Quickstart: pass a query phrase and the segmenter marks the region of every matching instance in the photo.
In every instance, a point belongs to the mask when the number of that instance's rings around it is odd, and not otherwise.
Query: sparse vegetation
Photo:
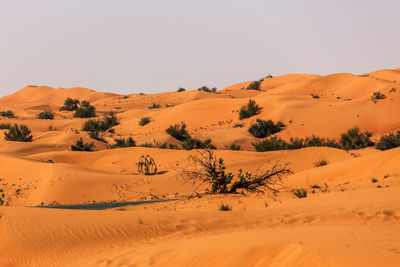
[[[292,192],[296,197],[301,198],[306,198],[307,196],[307,190],[305,189],[294,189]]]
[[[319,95],[311,94],[312,97],[316,99],[319,99],[321,97]]]
[[[371,178],[371,182],[373,183],[377,183],[379,181],[375,178]]]
[[[329,164],[329,161],[328,161],[324,159],[319,159],[321,160],[317,160],[313,162],[315,167],[320,167],[325,166]]]
[[[200,139],[193,138],[189,135],[182,143],[182,148],[186,150],[199,149],[216,149],[216,147],[212,144],[212,140],[211,139],[207,139],[203,141],[199,140]]]
[[[180,169],[179,173],[185,182],[191,182],[195,184],[210,184],[211,189],[210,193],[235,193],[239,190],[250,192],[266,192],[264,191],[278,192],[280,191],[276,187],[282,185],[282,177],[293,172],[287,167],[287,164],[281,165],[277,162],[269,169],[265,171],[258,171],[254,174],[248,172],[244,173],[240,169],[236,180],[231,172],[227,172],[223,158],[217,158],[211,149],[197,151],[198,154],[189,156],[190,165],[194,169]]]
[[[32,141],[32,137],[30,129],[25,125],[21,125],[14,124],[14,125],[9,127],[9,130],[5,132],[5,140],[10,141],[30,142]]]
[[[380,150],[386,150],[398,147],[400,147],[400,132],[399,130],[394,133],[393,132],[388,134],[382,135],[379,140],[377,144],[376,143],[376,148]]]
[[[119,125],[119,120],[115,115],[114,113],[110,112],[109,114],[100,119],[92,119],[88,120],[83,124],[82,129],[84,131],[88,131],[91,138],[97,140],[104,142],[106,142],[105,141],[102,136],[104,132],[117,125]]]
[[[3,191],[4,190],[0,188],[0,206],[2,206],[4,204],[5,200],[5,195]]]
[[[216,92],[217,88],[216,87],[210,88],[207,86],[203,86],[199,88],[198,87],[198,91],[209,92]]]
[[[0,111],[0,116],[10,118],[16,118],[16,116],[14,112],[10,110],[2,110],[4,111]]]
[[[147,107],[150,109],[157,109],[162,107],[158,104],[153,103],[152,106]]]
[[[355,128],[350,129],[345,133],[341,133],[340,144],[342,149],[348,150],[355,149],[359,149],[374,145],[374,143],[369,139],[372,137],[372,133],[368,132],[360,132],[360,129],[357,127],[353,127]]]
[[[130,137],[126,139],[124,138],[116,138],[114,139],[115,143],[111,148],[120,148],[131,147],[135,147],[136,145],[135,141],[131,138],[133,137]]]
[[[39,118],[37,119],[41,119],[52,120],[54,119],[54,114],[49,110],[41,112],[40,112],[37,117]]]
[[[151,122],[151,118],[147,116],[142,117],[139,121],[139,125],[142,126],[143,126]]]
[[[380,91],[377,91],[373,92],[373,93],[371,97],[371,101],[374,101],[372,102],[376,103],[379,101],[377,100],[382,100],[386,98],[386,95],[380,92]]]
[[[64,107],[63,105],[60,109],[60,111],[65,111],[63,110],[70,111],[74,111],[78,109],[78,104],[79,106],[80,102],[78,99],[75,99],[67,98],[64,103]]]
[[[260,90],[260,88],[261,82],[259,81],[255,81],[251,83],[246,87],[246,90]]]
[[[251,126],[248,131],[254,136],[258,138],[263,138],[281,131],[281,130],[285,128],[285,126],[282,122],[278,121],[276,124],[272,121],[271,120],[265,121],[266,120],[257,119],[257,123],[251,125]]]
[[[86,101],[82,101],[82,102],[79,108],[77,108],[74,114],[74,117],[81,118],[87,118],[96,117],[96,110],[94,106],[90,105],[90,102]]]
[[[244,119],[249,118],[258,114],[259,114],[262,108],[258,106],[254,100],[250,99],[247,105],[241,107],[240,111],[239,112],[239,119]]]
[[[219,208],[220,211],[231,211],[232,209],[232,207],[228,204],[224,204],[222,202]]]
[[[93,151],[94,146],[94,142],[90,143],[89,142],[85,143],[81,137],[80,139],[76,141],[76,144],[71,146],[71,150],[74,151]]]
[[[1,123],[0,126],[0,130],[9,129],[10,129],[11,125],[10,123]]]
[[[229,146],[230,151],[231,150],[237,151],[241,150],[241,146],[237,144],[233,143]]]
[[[49,131],[57,131],[57,128],[52,125],[49,125],[48,130]]]
[[[179,88],[178,88],[177,92],[181,92],[186,91],[186,89],[181,87]]]

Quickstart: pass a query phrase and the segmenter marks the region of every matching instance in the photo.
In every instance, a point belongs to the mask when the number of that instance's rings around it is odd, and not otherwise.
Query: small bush
[[[80,139],[76,141],[76,144],[71,146],[71,150],[74,151],[93,151],[94,143],[84,143],[81,137]]]
[[[183,141],[190,136],[188,132],[186,130],[186,124],[183,122],[180,123],[182,124],[177,124],[169,126],[166,130],[166,134],[167,133],[176,139],[180,141]]]
[[[371,181],[373,183],[377,183],[378,181],[376,178],[372,178]]]
[[[241,107],[241,108],[239,112],[239,119],[244,119],[249,118],[255,115],[259,114],[262,108],[258,106],[254,100],[250,99],[247,105]]]
[[[233,143],[229,146],[229,148],[230,150],[237,151],[241,150],[241,146],[237,144]]]
[[[221,204],[219,208],[220,211],[231,211],[232,209],[232,207],[230,205],[226,204]]]
[[[6,123],[1,123],[0,126],[0,130],[9,129],[10,129],[11,125],[12,124]]]
[[[319,167],[328,165],[329,161],[322,159],[320,160],[318,160],[314,161],[314,165],[315,167]]]
[[[49,131],[57,131],[57,128],[52,126],[53,125],[49,125],[48,130]]]
[[[60,111],[66,110],[67,111],[74,111],[78,109],[78,104],[79,106],[80,102],[78,99],[75,99],[67,98],[64,103],[64,107],[63,105],[60,109]]]
[[[21,125],[13,124],[15,125],[11,126],[7,132],[5,132],[5,140],[10,141],[30,142],[32,141],[32,137],[30,129],[25,125]]]
[[[252,125],[251,126],[248,131],[254,136],[258,138],[263,138],[281,131],[286,126],[281,122],[277,122],[276,124],[272,121],[271,120],[265,121],[266,120],[257,119],[257,123]]]
[[[177,92],[181,92],[186,91],[186,89],[181,87],[179,88],[178,88]]]
[[[200,139],[193,138],[189,136],[189,137],[185,139],[182,143],[182,148],[186,150],[199,149],[216,149],[216,147],[212,144],[212,140],[211,139],[207,139],[204,141],[198,140]]]
[[[255,147],[256,151],[261,152],[268,151],[283,150],[288,149],[288,145],[286,141],[285,141],[279,137],[275,136],[273,136],[268,138],[258,143],[253,143],[251,144]]]
[[[151,143],[147,142],[142,144],[139,146],[142,147],[154,148],[154,145]]]
[[[203,86],[199,88],[198,87],[198,91],[209,92],[216,92],[217,88],[216,87],[210,88],[207,86]]]
[[[371,101],[374,101],[372,102],[377,103],[378,100],[382,100],[386,98],[386,95],[380,92],[381,91],[377,91],[373,93],[371,97]]]
[[[316,99],[319,99],[321,97],[318,95],[311,94],[312,97]]]
[[[2,110],[4,111],[0,111],[0,116],[10,118],[16,118],[16,116],[13,111],[9,110]]]
[[[320,189],[321,187],[320,186],[315,184],[316,185],[312,185],[311,188],[314,189]]]
[[[79,108],[77,108],[74,114],[74,117],[81,118],[87,118],[96,117],[95,107],[89,104],[91,103],[87,101],[82,101],[82,102]]]
[[[261,82],[259,81],[255,81],[251,83],[247,86],[246,90],[260,90],[260,88]]]
[[[161,107],[159,104],[157,104],[153,103],[152,106],[147,107],[150,109],[157,109]]]
[[[44,119],[48,120],[46,119],[52,120],[54,119],[54,115],[49,109],[48,111],[44,111],[39,113],[38,115],[38,119]]]
[[[147,116],[143,117],[139,120],[139,125],[142,126],[143,126],[151,122],[151,118]]]
[[[372,137],[372,133],[367,132],[363,132],[361,133],[359,128],[357,127],[353,127],[355,128],[350,129],[345,133],[341,134],[340,142],[341,148],[346,149],[344,150],[359,149],[364,148],[369,146],[373,146],[375,144],[369,139]]]
[[[395,132],[397,133],[391,133],[384,135],[381,136],[379,141],[376,145],[376,148],[380,150],[386,150],[398,147],[400,147],[400,131]]]
[[[130,96],[127,95],[123,96],[123,99],[128,99],[129,97]]]
[[[135,141],[131,138],[133,137],[130,137],[126,139],[124,138],[115,138],[114,141],[116,142],[112,147],[112,148],[116,148],[135,147],[136,145]]]
[[[2,206],[4,204],[5,200],[5,194],[3,193],[3,189],[0,188],[0,206]]]
[[[305,189],[296,189],[291,192],[297,197],[300,198],[306,198],[307,196],[307,190]]]

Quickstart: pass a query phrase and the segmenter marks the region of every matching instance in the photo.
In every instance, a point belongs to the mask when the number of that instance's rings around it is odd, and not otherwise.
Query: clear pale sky
[[[275,76],[290,73],[302,73],[325,74],[340,72],[360,74],[379,69],[400,67],[400,1],[396,0],[301,0],[240,0],[204,0],[200,1],[182,0],[39,0],[0,0],[0,96],[11,93],[29,84],[68,87],[80,86],[102,91],[122,93],[151,93],[176,90],[179,86],[194,90],[204,84],[219,89],[238,82],[257,79],[270,73]]]

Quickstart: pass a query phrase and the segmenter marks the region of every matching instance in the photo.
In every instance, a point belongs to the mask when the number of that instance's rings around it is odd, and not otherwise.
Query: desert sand
[[[192,90],[154,94],[137,94],[123,95],[97,92],[84,88],[57,88],[29,85],[13,94],[0,98],[0,110],[13,110],[18,118],[0,118],[0,123],[25,124],[32,130],[33,142],[13,142],[4,140],[5,130],[0,130],[0,188],[5,192],[5,202],[0,208],[0,266],[400,266],[400,148],[381,151],[373,147],[349,151],[328,147],[311,147],[295,150],[256,152],[252,143],[261,141],[248,132],[248,127],[258,119],[282,121],[287,127],[275,135],[283,138],[316,136],[339,139],[341,133],[355,126],[372,133],[374,142],[383,134],[400,128],[400,68],[357,75],[345,73],[326,75],[291,74],[265,79],[258,90],[244,90],[252,81],[233,85],[213,93]],[[294,173],[285,177],[279,193],[207,194],[205,184],[195,192],[193,184],[184,182],[178,173],[179,169],[189,167],[188,157],[199,151],[140,147],[144,143],[160,144],[165,142],[179,146],[180,142],[165,132],[166,127],[184,121],[191,135],[202,140],[209,138],[217,148],[216,155],[224,159],[228,171],[236,174],[238,170],[249,171],[266,168],[276,161],[288,163]],[[73,112],[59,110],[67,97],[91,102],[99,117],[113,111],[121,122],[103,137],[107,143],[91,139],[86,131],[81,131],[82,124],[89,119],[73,118]],[[73,204],[151,200],[159,199],[171,201],[101,210],[70,210],[44,207],[50,204]],[[159,175],[138,174],[136,163],[141,155],[151,155],[157,164]],[[251,98],[264,109],[257,115],[241,121],[238,117],[238,111]],[[133,137],[138,147],[108,149],[115,139]],[[95,145],[95,152],[71,151],[71,146],[80,138]],[[55,115],[54,121],[37,119],[37,113],[50,109]],[[297,198],[291,191],[300,188],[309,190],[306,198]],[[388,97],[374,103],[370,96],[378,90]],[[152,121],[142,127],[137,122],[144,116],[150,116]],[[241,152],[227,149],[233,143],[241,145]],[[328,164],[317,168],[314,162],[323,158]],[[220,211],[221,204],[229,205],[232,211]],[[148,109],[153,103],[160,104],[160,108]]]

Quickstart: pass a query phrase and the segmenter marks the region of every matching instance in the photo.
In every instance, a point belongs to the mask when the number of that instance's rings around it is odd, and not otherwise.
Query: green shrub
[[[262,108],[258,106],[254,100],[250,99],[247,105],[241,107],[241,108],[239,112],[239,119],[244,119],[249,118],[255,115],[259,114]]]
[[[54,114],[49,110],[41,112],[38,115],[38,119],[44,119],[48,120],[46,119],[53,120],[54,118]]]
[[[16,117],[13,111],[9,110],[2,110],[4,111],[0,111],[0,116],[10,118],[16,118]]]
[[[288,149],[288,145],[286,141],[285,141],[279,137],[275,136],[273,136],[268,138],[258,143],[253,143],[251,144],[255,147],[256,151],[261,152],[268,151],[283,150]]]
[[[167,133],[176,139],[180,141],[183,141],[190,136],[188,132],[186,130],[186,124],[183,122],[179,123],[181,124],[177,124],[169,126],[166,130],[166,134]]]
[[[127,95],[123,96],[123,99],[128,99],[129,97],[130,96]]]
[[[143,117],[139,120],[139,125],[142,126],[143,126],[151,122],[151,118],[147,116]]]
[[[154,148],[154,145],[151,143],[147,142],[142,144],[139,146],[142,147]]]
[[[247,86],[247,88],[245,89],[250,90],[260,90],[260,88],[261,82],[259,81],[255,81],[251,83]]]
[[[10,123],[1,123],[0,126],[0,130],[9,129],[10,129],[11,125]]]
[[[291,137],[288,144],[287,143],[288,149],[294,150],[295,149],[299,149],[307,147],[309,138],[302,138],[294,137],[296,138]]]
[[[311,94],[312,97],[316,99],[319,99],[321,97],[318,95]]]
[[[203,86],[199,88],[198,87],[198,91],[209,92],[216,92],[217,88],[216,87],[210,88],[207,86]]]
[[[230,205],[226,204],[221,204],[219,208],[220,211],[231,211],[232,209],[232,207]]]
[[[323,159],[319,160],[314,161],[314,166],[316,167],[320,167],[328,165],[329,162],[327,160]]]
[[[11,126],[7,132],[5,132],[5,140],[10,141],[30,142],[32,141],[32,137],[30,129],[25,125],[21,125],[13,124],[15,125]]]
[[[150,109],[157,109],[161,107],[159,104],[157,104],[153,103],[153,105],[148,107]]]
[[[257,123],[252,125],[251,126],[248,131],[254,136],[258,138],[263,138],[281,131],[286,126],[281,122],[277,122],[276,124],[272,121],[271,120],[265,121],[266,120],[257,119]]]
[[[76,144],[71,146],[71,150],[74,151],[93,151],[94,143],[84,143],[81,137],[80,139],[76,141]]]
[[[74,111],[78,109],[78,104],[79,106],[80,102],[78,99],[75,99],[67,98],[64,103],[64,107],[63,105],[60,109],[60,111],[66,110],[67,111]]]
[[[104,132],[113,127],[120,124],[119,120],[115,115],[114,113],[110,112],[109,114],[100,119],[90,119],[85,122],[82,127],[83,132],[84,131],[93,131]]]
[[[377,183],[379,181],[375,178],[371,178],[371,182],[373,183]]]
[[[229,146],[230,151],[231,150],[237,151],[241,150],[241,146],[237,144],[233,143]]]
[[[305,189],[294,189],[292,192],[293,194],[299,198],[306,198],[307,196],[307,190]]]
[[[131,138],[133,137],[130,137],[126,139],[124,138],[115,138],[114,141],[116,142],[112,147],[112,148],[116,148],[135,147],[136,145],[135,141]]]
[[[181,92],[186,91],[186,89],[181,87],[179,88],[178,88],[177,92]]]
[[[57,131],[57,128],[52,125],[49,125],[48,130],[49,131]]]
[[[359,149],[364,148],[369,146],[373,146],[375,144],[369,139],[372,137],[372,133],[367,132],[363,132],[361,133],[359,128],[357,127],[353,127],[355,128],[350,129],[345,133],[341,134],[340,142],[341,148],[346,149],[344,150]]]
[[[77,108],[74,114],[74,117],[81,118],[87,118],[96,117],[95,107],[89,104],[91,103],[87,101],[82,101],[82,102],[79,108]]]
[[[381,91],[376,91],[375,93],[374,91],[371,97],[371,101],[374,101],[372,102],[377,103],[378,100],[381,100],[386,98],[386,95],[380,92]]]
[[[376,145],[376,148],[380,150],[386,150],[398,147],[400,147],[400,131],[396,131],[395,133],[391,133],[384,135],[381,136],[379,141]]]

